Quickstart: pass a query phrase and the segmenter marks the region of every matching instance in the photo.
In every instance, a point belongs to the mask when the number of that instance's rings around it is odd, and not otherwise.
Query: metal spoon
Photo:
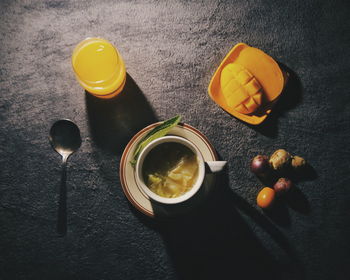
[[[62,170],[61,177],[60,194],[58,214],[57,227],[57,232],[61,235],[65,235],[67,231],[67,205],[66,200],[67,196],[66,179],[66,171],[67,161],[70,155],[80,148],[81,144],[82,140],[81,141],[80,131],[76,124],[71,121],[67,119],[63,119],[55,122],[52,126],[50,130],[49,140],[54,150],[62,156]]]

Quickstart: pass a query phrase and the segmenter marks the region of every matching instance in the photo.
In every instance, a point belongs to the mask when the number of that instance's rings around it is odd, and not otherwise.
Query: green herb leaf
[[[164,136],[174,127],[179,123],[181,118],[180,116],[176,116],[163,122],[163,123],[159,125],[154,128],[143,137],[137,145],[133,154],[133,158],[130,162],[130,164],[134,167],[135,167],[138,157],[145,146],[146,146],[152,141],[156,139]]]

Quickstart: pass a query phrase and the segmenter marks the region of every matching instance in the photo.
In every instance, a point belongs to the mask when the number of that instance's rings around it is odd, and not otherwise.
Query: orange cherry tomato
[[[271,188],[267,187],[264,187],[259,193],[257,197],[257,203],[259,207],[263,208],[267,208],[271,206],[274,200],[275,196],[275,190]]]

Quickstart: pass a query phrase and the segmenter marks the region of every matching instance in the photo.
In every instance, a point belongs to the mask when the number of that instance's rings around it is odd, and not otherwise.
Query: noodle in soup
[[[163,143],[151,150],[144,160],[142,173],[144,181],[149,189],[160,196],[168,198],[172,198],[180,196],[190,190],[197,179],[198,175],[198,162],[197,157],[193,151],[187,147],[181,144],[173,142]]]

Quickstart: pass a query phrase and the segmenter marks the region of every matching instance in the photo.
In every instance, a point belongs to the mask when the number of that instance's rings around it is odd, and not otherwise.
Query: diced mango
[[[222,71],[220,81],[221,83],[222,93],[228,106],[243,114],[249,114],[253,112],[261,105],[262,99],[262,87],[257,79],[245,68],[241,65],[234,63],[229,63]]]

